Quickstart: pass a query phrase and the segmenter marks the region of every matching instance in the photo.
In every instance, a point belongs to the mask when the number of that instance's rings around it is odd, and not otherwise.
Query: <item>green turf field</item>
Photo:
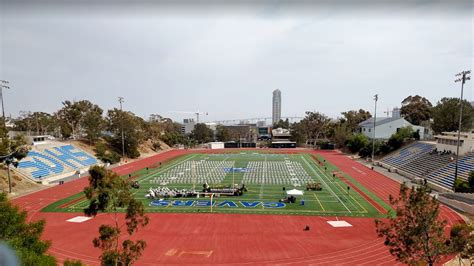
[[[386,210],[390,209],[386,204],[346,174],[346,178],[351,184],[352,189],[348,190],[348,185],[338,178],[333,177],[332,172],[339,170],[325,161],[321,166],[310,154],[275,154],[250,152],[223,154],[191,154],[179,157],[159,167],[147,170],[144,169],[132,174],[140,184],[140,188],[135,190],[136,197],[144,202],[148,212],[211,212],[211,202],[209,196],[202,195],[198,198],[181,198],[149,199],[145,197],[150,188],[165,187],[172,189],[193,189],[202,191],[203,183],[207,182],[210,186],[219,185],[245,184],[248,191],[241,196],[214,196],[212,202],[212,212],[221,213],[245,213],[336,216],[379,217],[385,216],[363,197],[361,193],[375,201]],[[54,212],[81,212],[88,204],[81,192],[46,207],[43,211]],[[278,201],[286,196],[286,191],[295,188],[304,192],[304,196],[297,196],[297,203],[282,203]],[[322,191],[306,191],[306,182],[319,182],[322,187]],[[319,161],[323,162],[323,157],[318,157]]]

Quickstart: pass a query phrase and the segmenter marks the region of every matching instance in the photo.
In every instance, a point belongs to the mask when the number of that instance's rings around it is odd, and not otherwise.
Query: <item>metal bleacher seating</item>
[[[39,145],[33,148],[24,159],[20,160],[17,170],[23,174],[35,180],[40,180],[54,176],[64,174],[73,173],[81,169],[91,165],[97,164],[98,162],[96,158],[89,154],[72,145],[65,145],[62,143],[50,143],[46,145]]]
[[[446,166],[435,171],[428,175],[428,180],[439,185],[448,189],[452,189],[454,182],[455,162],[451,162]],[[471,171],[474,171],[474,152],[472,152],[464,156],[459,159],[458,170],[458,178],[467,181],[469,175]]]
[[[422,156],[417,156],[412,160],[403,165],[399,166],[399,169],[409,174],[419,177],[425,177],[432,172],[449,164],[450,162],[450,158],[454,155],[449,154],[434,152],[430,152],[420,155]]]
[[[435,148],[435,144],[433,144],[422,142],[416,142],[409,145],[387,156],[381,160],[381,162],[390,166],[398,168],[430,152]]]

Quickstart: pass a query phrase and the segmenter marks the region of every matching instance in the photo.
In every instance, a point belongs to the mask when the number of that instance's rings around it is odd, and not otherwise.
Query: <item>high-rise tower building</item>
[[[280,121],[281,119],[281,91],[278,89],[277,89],[273,91],[272,108],[272,123],[274,124]]]

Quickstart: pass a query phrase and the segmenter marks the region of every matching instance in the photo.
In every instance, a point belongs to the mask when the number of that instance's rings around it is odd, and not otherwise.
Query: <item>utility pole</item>
[[[4,104],[3,89],[10,89],[9,85],[8,87],[9,81],[4,80],[0,80],[0,94],[2,106],[2,114],[3,124],[5,132],[6,137],[9,138],[8,135],[6,124],[6,121],[4,108]],[[9,192],[11,195],[12,191],[11,179],[10,170],[10,159],[7,157],[5,161],[7,165],[8,182],[9,186]],[[7,155],[10,151],[10,144],[9,139],[6,141],[8,142]]]
[[[377,108],[378,94],[375,94],[373,98],[375,102],[374,117],[373,130],[372,147],[372,165],[374,165],[375,146],[376,128],[376,120],[377,114],[376,116]]]
[[[125,151],[124,138],[124,134],[123,117],[123,110],[122,105],[124,101],[124,98],[122,97],[118,97],[118,100],[120,105],[120,109],[122,112],[121,117],[121,130],[122,148],[122,158],[125,162]]]
[[[470,80],[470,75],[471,71],[469,70],[466,71],[463,71],[455,75],[458,78],[454,81],[457,82],[461,82],[461,93],[460,102],[459,121],[458,128],[457,145],[456,160],[455,169],[454,180],[456,181],[458,177],[458,163],[459,157],[460,137],[462,125],[463,104],[463,87],[466,81],[466,80]]]

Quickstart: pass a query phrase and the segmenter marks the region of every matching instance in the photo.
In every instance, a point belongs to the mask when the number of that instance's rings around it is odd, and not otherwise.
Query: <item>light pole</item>
[[[121,118],[121,130],[122,148],[122,158],[125,162],[125,153],[124,136],[123,119],[123,110],[122,105],[124,101],[124,98],[122,97],[118,97],[118,99],[120,106],[120,110],[122,111]]]
[[[375,102],[374,115],[373,131],[372,146],[372,165],[374,165],[375,145],[375,141],[376,133],[375,135],[376,123],[376,114],[377,108],[378,94],[375,94],[373,98]]]
[[[455,169],[454,180],[457,180],[458,174],[458,162],[459,156],[460,138],[462,123],[463,103],[463,87],[466,81],[466,80],[470,80],[470,75],[471,71],[469,70],[466,71],[463,71],[455,75],[458,78],[454,81],[457,82],[461,82],[461,93],[460,102],[459,121],[458,128],[457,145],[456,160]]]
[[[8,87],[9,82],[5,80],[0,80],[0,94],[2,106],[2,114],[3,124],[5,132],[6,137],[8,138],[8,135],[6,127],[6,123],[4,107],[3,94],[3,89],[10,89],[9,85]],[[9,158],[6,158],[7,168],[8,180],[9,188],[9,192],[11,195],[12,191],[11,181],[10,170],[10,162]],[[7,153],[11,152],[10,151],[10,144],[8,139],[8,146]]]

